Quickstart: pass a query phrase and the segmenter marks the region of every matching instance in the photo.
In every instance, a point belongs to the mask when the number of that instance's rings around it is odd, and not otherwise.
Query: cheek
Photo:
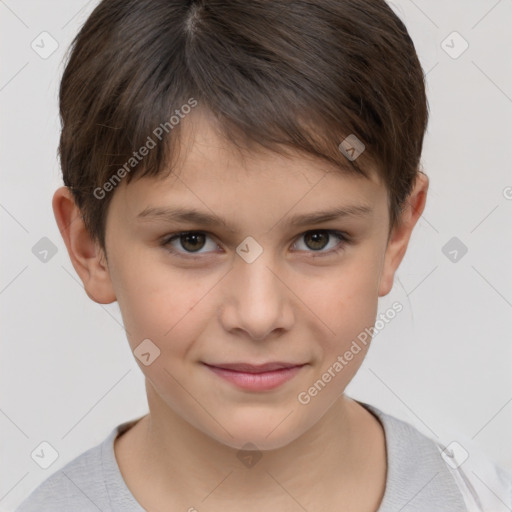
[[[139,265],[133,258],[123,267],[118,267],[116,294],[130,345],[133,351],[145,339],[152,340],[160,350],[170,356],[185,353],[190,340],[195,338],[201,326],[201,311],[207,301],[203,300],[209,289],[208,280],[184,274],[164,266],[160,263]]]
[[[312,316],[312,321],[316,327],[322,325],[321,331],[316,338],[316,343],[320,349],[317,353],[317,364],[313,375],[308,380],[308,384],[301,391],[319,410],[342,393],[356,374],[362,364],[371,344],[371,328],[374,324],[378,306],[375,279],[365,268],[356,273],[355,268],[350,272],[342,273],[337,277],[316,285],[311,291],[310,302],[312,309],[318,317]],[[314,327],[309,327],[310,332],[314,332]],[[303,404],[302,399],[298,397],[299,403]]]
[[[374,323],[378,306],[378,292],[377,288],[378,274],[375,265],[361,257],[327,273],[321,278],[305,280],[302,288],[307,291],[303,300],[319,318],[326,327],[327,339],[331,338],[334,345],[345,342]]]

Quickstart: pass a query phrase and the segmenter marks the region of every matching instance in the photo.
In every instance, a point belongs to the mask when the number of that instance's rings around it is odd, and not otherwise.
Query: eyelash
[[[324,233],[338,237],[340,239],[340,243],[334,248],[325,252],[321,251],[305,251],[313,253],[309,257],[313,258],[322,257],[339,253],[345,248],[345,245],[349,244],[351,240],[347,233],[335,230],[321,229],[316,230],[309,230],[299,235],[298,239],[309,233]],[[203,253],[199,253],[197,254],[178,251],[171,246],[170,243],[184,235],[195,234],[202,234],[210,236],[209,232],[195,230],[197,231],[185,231],[171,234],[164,239],[161,244],[170,253],[183,258],[191,260],[195,260],[204,258]]]

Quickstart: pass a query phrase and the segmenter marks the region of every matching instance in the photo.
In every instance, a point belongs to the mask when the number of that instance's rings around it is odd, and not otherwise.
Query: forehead
[[[290,173],[308,171],[312,173],[319,172],[333,172],[348,177],[358,178],[359,176],[347,161],[344,166],[335,165],[324,158],[281,144],[278,151],[267,148],[247,136],[240,140],[240,130],[233,135],[226,133],[217,118],[209,110],[198,108],[185,118],[180,125],[180,134],[179,155],[172,165],[175,172],[192,167],[195,162],[200,163],[207,161],[214,165],[218,163],[228,171],[233,162],[237,175],[242,171],[251,172],[252,168],[260,174],[267,168],[271,172],[273,167],[284,168]],[[367,166],[370,180],[380,182],[380,177],[374,166]],[[303,127],[309,130],[308,136],[317,137],[314,127]],[[231,136],[238,138],[232,140]],[[342,163],[344,158],[339,158]]]
[[[342,170],[325,160],[291,148],[286,148],[286,154],[280,154],[260,146],[242,147],[226,139],[210,115],[200,112],[195,112],[183,121],[178,154],[172,164],[172,172],[156,177],[135,178],[128,186],[123,180],[112,201],[122,206],[123,214],[134,218],[144,209],[150,207],[164,207],[172,203],[182,206],[192,204],[204,210],[219,212],[229,206],[241,211],[248,208],[258,209],[261,216],[273,212],[280,215],[286,210],[310,210],[315,207],[329,205],[337,207],[378,203],[387,193],[375,169],[370,169],[370,178]]]

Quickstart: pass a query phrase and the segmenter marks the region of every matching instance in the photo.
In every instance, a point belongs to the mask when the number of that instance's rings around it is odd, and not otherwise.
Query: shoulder
[[[380,419],[385,431],[388,462],[388,473],[384,498],[379,512],[397,509],[424,511],[431,510],[456,512],[506,512],[512,510],[512,476],[488,459],[483,454],[470,440],[461,438],[458,441],[435,439],[424,434],[409,423],[384,412],[374,406],[358,402]]]
[[[452,441],[446,445],[440,443],[436,443],[438,450],[449,468],[450,472],[463,496],[469,512],[502,511],[512,511],[512,475],[504,469],[497,465],[485,456],[482,451],[467,440],[462,444],[457,441]]]
[[[102,510],[104,512],[111,511],[110,507],[103,464],[105,448],[108,448],[121,428],[127,424],[122,424],[113,429],[105,440],[84,452],[69,462],[46,479],[19,505],[15,512],[33,512],[50,511],[55,512],[72,510],[78,512],[85,512]]]

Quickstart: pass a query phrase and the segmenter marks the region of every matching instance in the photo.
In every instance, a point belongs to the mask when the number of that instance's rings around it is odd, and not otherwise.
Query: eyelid
[[[340,241],[335,248],[325,251],[320,250],[318,251],[308,251],[298,250],[293,252],[303,252],[308,253],[308,257],[318,257],[330,255],[337,253],[343,249],[347,244],[351,243],[352,237],[347,233],[336,229],[320,228],[316,228],[314,229],[310,229],[300,233],[294,239],[295,241],[293,245],[295,245],[300,238],[309,233],[314,233],[323,232],[338,237]],[[203,253],[191,253],[178,251],[171,247],[169,247],[170,242],[180,238],[182,235],[191,234],[203,234],[211,238],[215,241],[217,237],[208,231],[200,230],[185,230],[166,235],[162,240],[161,245],[169,252],[185,259],[203,259],[212,254],[211,252]]]

